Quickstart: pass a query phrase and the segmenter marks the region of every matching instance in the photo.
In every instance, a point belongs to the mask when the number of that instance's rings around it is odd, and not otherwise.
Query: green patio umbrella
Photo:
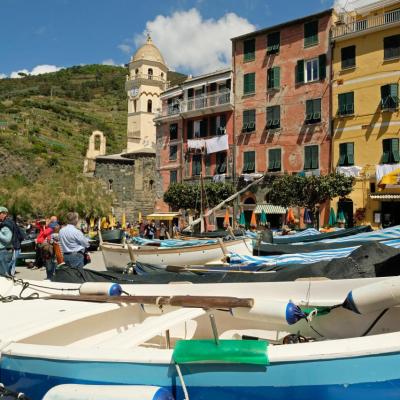
[[[239,221],[239,225],[245,226],[246,224],[245,215],[243,211],[242,211],[240,215]]]
[[[337,225],[336,224],[336,216],[333,208],[330,209],[329,220],[328,225],[331,226]]]
[[[346,220],[343,210],[339,210],[337,218],[337,222],[340,223],[345,223],[346,221]]]
[[[260,216],[260,222],[259,220],[260,225],[264,225],[265,226],[267,222],[267,216],[263,208]]]

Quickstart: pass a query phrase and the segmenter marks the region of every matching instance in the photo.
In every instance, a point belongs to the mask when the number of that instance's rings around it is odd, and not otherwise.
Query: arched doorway
[[[339,200],[337,208],[337,218],[339,215],[340,211],[342,211],[345,217],[345,228],[349,228],[354,226],[353,217],[353,203],[352,199],[344,198]]]

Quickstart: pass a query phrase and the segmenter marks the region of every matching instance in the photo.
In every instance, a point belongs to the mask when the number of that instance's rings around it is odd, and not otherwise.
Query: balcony
[[[180,110],[181,114],[185,117],[193,117],[203,115],[207,113],[212,113],[233,110],[233,96],[230,90],[226,90],[221,92],[190,98],[181,102],[180,106]]]
[[[400,24],[400,10],[396,10],[378,15],[370,16],[364,19],[356,20],[355,17],[351,17],[351,21],[346,22],[341,24],[338,24],[332,28],[331,36],[332,40],[336,40],[353,36],[361,35],[363,33],[381,29],[384,27],[391,27]],[[339,18],[339,23],[341,21]]]
[[[168,84],[164,77],[158,76],[159,75],[145,74],[138,74],[131,76],[127,75],[126,78],[125,90],[128,91],[135,87],[137,87],[140,85],[145,85],[156,86],[160,87],[164,90],[166,89]]]

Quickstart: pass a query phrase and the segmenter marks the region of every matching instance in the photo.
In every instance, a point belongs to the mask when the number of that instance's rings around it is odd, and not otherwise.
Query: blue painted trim
[[[358,309],[354,301],[352,291],[350,291],[345,300],[343,303],[343,308],[345,308],[358,314],[362,314],[361,313]]]

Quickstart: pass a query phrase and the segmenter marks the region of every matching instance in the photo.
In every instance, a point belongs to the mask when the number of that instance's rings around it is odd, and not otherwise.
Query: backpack
[[[21,247],[21,243],[25,238],[26,236],[22,229],[15,224],[15,222],[8,218],[7,217],[0,225],[0,229],[4,227],[4,226],[7,227],[11,230],[12,234],[12,238],[9,247],[14,249],[15,250],[19,250]]]

